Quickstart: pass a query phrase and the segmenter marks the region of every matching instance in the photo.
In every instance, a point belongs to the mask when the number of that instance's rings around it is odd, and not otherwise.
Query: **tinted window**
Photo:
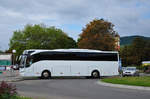
[[[28,51],[28,54],[30,54],[36,51]]]
[[[42,60],[73,60],[88,61],[117,61],[118,59],[117,53],[94,53],[78,52],[41,52],[43,53],[39,53],[32,56],[33,62],[36,62]]]
[[[77,55],[78,59],[82,60],[86,60],[99,61],[117,61],[118,59],[117,54],[113,53],[78,53]]]

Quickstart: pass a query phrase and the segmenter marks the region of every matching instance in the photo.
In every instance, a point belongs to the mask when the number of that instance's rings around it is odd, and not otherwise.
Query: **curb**
[[[131,89],[140,90],[150,91],[150,87],[148,87],[136,86],[126,85],[116,84],[106,83],[101,81],[97,81],[99,82],[95,82],[98,84],[104,86],[112,87],[119,88]]]

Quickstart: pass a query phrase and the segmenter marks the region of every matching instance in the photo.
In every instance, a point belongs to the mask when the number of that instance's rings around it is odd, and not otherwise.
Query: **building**
[[[9,66],[12,66],[12,54],[10,53],[1,53],[0,56],[0,70],[5,70],[11,67]]]
[[[119,51],[120,49],[120,36],[119,35],[115,35],[115,50]]]

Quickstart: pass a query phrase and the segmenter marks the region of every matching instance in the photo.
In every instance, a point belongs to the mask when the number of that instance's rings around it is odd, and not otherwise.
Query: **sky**
[[[113,23],[115,25],[114,30],[119,33],[120,36],[124,36],[139,35],[146,36],[150,37],[150,0],[0,0],[0,50],[5,50],[9,48],[9,41],[12,36],[14,31],[17,30],[22,30],[26,24],[39,24],[43,23],[47,26],[54,26],[62,30],[75,40],[78,38],[80,33],[82,33],[82,29],[91,21],[96,18],[99,19],[103,18],[104,19],[108,21]]]

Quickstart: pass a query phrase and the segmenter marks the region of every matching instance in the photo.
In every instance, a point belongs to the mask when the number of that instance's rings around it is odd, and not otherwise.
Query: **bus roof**
[[[48,50],[44,50],[40,49],[42,50],[32,50],[33,51],[35,52],[31,53],[31,55],[43,52],[50,52],[48,51],[53,52],[89,52],[102,53],[119,53],[116,51],[102,51],[98,50],[84,49],[60,49]],[[31,51],[31,50],[30,50],[30,51]]]
[[[51,50],[39,49],[28,49],[30,50],[25,50],[23,51],[23,55],[28,54],[30,54],[34,52],[40,52],[45,51],[49,51]]]

